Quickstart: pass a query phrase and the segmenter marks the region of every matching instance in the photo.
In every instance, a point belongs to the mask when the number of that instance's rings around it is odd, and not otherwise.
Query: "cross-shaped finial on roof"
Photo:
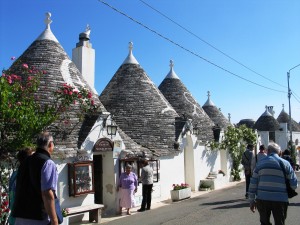
[[[207,91],[207,95],[209,99],[210,97],[210,91]]]
[[[282,108],[284,109],[284,104],[282,104]]]
[[[50,25],[52,22],[51,18],[50,20],[51,14],[52,13],[48,12],[46,14],[46,19],[44,21],[46,25],[46,29],[50,29]]]

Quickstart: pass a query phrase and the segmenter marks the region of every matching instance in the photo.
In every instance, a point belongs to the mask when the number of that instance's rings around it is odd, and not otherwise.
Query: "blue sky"
[[[96,52],[96,89],[100,94],[128,54],[128,42],[132,41],[134,45],[133,53],[139,63],[158,87],[169,71],[169,62],[171,58],[175,62],[174,70],[201,106],[207,101],[207,91],[211,91],[211,99],[227,118],[231,113],[231,121],[236,123],[245,118],[257,120],[264,111],[266,105],[274,106],[275,118],[281,111],[284,103],[285,111],[289,112],[287,93],[287,72],[292,68],[300,63],[300,0],[294,0],[225,0],[121,0],[102,0],[143,24],[156,32],[156,34],[112,9],[98,0],[39,0],[1,0],[0,5],[0,68],[8,68],[11,64],[10,56],[20,56],[39,35],[45,28],[44,20],[46,12],[51,12],[53,21],[51,25],[52,31],[69,56],[78,41],[79,33],[83,32],[88,23],[91,28],[91,42]],[[300,122],[300,66],[291,70],[290,83],[293,94],[291,98],[292,116],[296,121]],[[161,13],[174,21],[169,20],[160,14]],[[157,33],[169,39],[162,38]]]

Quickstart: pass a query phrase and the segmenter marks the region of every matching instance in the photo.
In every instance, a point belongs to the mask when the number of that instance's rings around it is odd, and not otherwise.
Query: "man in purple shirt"
[[[16,198],[13,212],[13,216],[16,217],[15,225],[57,225],[58,221],[55,208],[55,192],[57,188],[57,183],[58,175],[55,163],[52,161],[50,156],[54,150],[54,146],[53,137],[47,132],[42,132],[37,139],[37,148],[35,153],[31,156],[27,158],[17,177]]]

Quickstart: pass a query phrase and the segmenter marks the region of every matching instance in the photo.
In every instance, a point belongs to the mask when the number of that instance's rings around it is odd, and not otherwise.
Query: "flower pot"
[[[183,199],[190,198],[191,196],[191,187],[187,187],[189,188],[186,188],[178,190],[172,190],[170,191],[171,195],[171,197],[172,201],[178,201]]]

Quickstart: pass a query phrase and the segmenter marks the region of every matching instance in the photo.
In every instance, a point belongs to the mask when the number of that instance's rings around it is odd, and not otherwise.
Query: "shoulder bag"
[[[298,194],[295,190],[291,188],[289,181],[286,176],[286,172],[284,168],[283,164],[281,160],[279,160],[279,163],[282,170],[284,174],[286,186],[288,197],[288,198],[292,198],[298,195]]]

